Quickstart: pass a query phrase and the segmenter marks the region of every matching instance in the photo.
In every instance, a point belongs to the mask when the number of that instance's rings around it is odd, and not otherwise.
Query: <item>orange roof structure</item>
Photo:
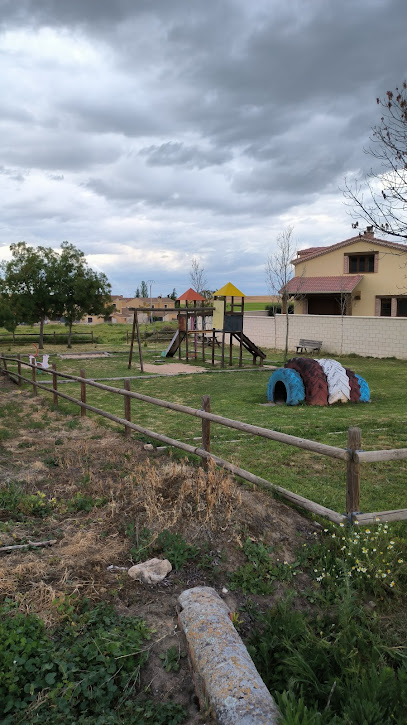
[[[229,282],[217,291],[214,293],[214,297],[244,297],[246,296],[231,283]]]
[[[190,288],[176,299],[178,300],[176,301],[205,301],[205,298],[197,292],[195,291],[191,288]]]

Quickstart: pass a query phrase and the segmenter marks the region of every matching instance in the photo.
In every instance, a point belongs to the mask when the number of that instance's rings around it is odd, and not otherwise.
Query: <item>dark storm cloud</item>
[[[152,166],[170,166],[177,165],[184,166],[188,168],[195,168],[202,169],[210,166],[222,164],[231,159],[233,155],[227,150],[222,151],[215,149],[202,149],[195,146],[188,146],[182,143],[172,142],[168,142],[158,146],[154,145],[141,149],[138,155],[146,157],[147,163]]]

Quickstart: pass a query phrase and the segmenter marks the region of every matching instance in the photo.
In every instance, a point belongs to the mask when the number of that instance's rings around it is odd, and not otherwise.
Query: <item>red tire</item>
[[[286,363],[285,367],[296,370],[301,376],[305,387],[305,402],[310,405],[324,406],[328,405],[328,386],[326,376],[318,361],[311,358],[293,358]]]
[[[355,373],[351,369],[345,368],[349,380],[350,390],[350,402],[359,402],[361,395],[359,383]]]

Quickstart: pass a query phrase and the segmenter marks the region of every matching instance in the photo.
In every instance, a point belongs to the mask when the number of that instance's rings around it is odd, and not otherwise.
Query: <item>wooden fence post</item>
[[[8,369],[6,357],[4,353],[2,353],[2,357],[4,370],[6,374],[7,380],[8,378]]]
[[[36,364],[33,364],[32,367],[32,375],[33,395],[36,396],[37,396],[38,392],[37,394],[36,375]]]
[[[57,367],[56,363],[53,363],[52,366],[52,386],[54,391],[53,394],[53,405],[58,408],[58,393],[57,395],[58,381],[57,375],[56,373]]]
[[[206,451],[210,452],[210,421],[206,419],[202,419],[202,448]],[[205,394],[202,398],[202,410],[206,412],[210,412],[210,396]],[[208,462],[206,459],[202,459],[202,464],[205,469],[209,468],[208,467]]]
[[[53,334],[53,341],[55,345],[56,343],[56,331],[54,331]]]
[[[361,429],[357,427],[350,427],[348,430],[348,449],[352,457],[347,462],[347,475],[346,498],[346,513],[352,517],[353,514],[359,512],[360,508],[360,463],[354,461],[354,451],[361,449]]]
[[[85,403],[86,405],[86,382],[82,381],[84,382],[81,382],[81,402]],[[87,413],[86,408],[81,406],[81,417],[86,417]],[[80,369],[80,377],[82,378],[86,378],[86,373],[85,369]]]
[[[124,415],[125,419],[131,422],[131,400],[130,396],[125,395],[124,398]],[[130,378],[126,378],[124,381],[124,389],[130,392]],[[131,429],[125,425],[125,437],[129,437],[131,433]]]
[[[17,383],[20,388],[22,384],[21,377],[21,355],[19,354],[17,354],[17,367],[18,379]]]
[[[93,345],[94,342],[94,334],[92,329],[91,331],[91,341]]]

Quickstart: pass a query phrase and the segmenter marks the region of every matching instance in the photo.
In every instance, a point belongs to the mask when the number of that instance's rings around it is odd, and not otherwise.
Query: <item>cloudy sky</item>
[[[20,241],[56,247],[65,239],[84,250],[92,267],[108,274],[114,293],[132,295],[142,279],[153,280],[152,295],[166,294],[175,287],[179,294],[190,286],[189,273],[193,256],[205,269],[209,288],[216,289],[230,280],[248,294],[267,293],[263,267],[281,229],[293,224],[299,247],[338,242],[352,235],[351,221],[340,190],[345,180],[370,169],[372,160],[362,152],[381,113],[375,99],[407,78],[406,32],[407,0],[135,0],[0,0],[0,192],[1,196],[0,259],[7,259],[9,243]]]

